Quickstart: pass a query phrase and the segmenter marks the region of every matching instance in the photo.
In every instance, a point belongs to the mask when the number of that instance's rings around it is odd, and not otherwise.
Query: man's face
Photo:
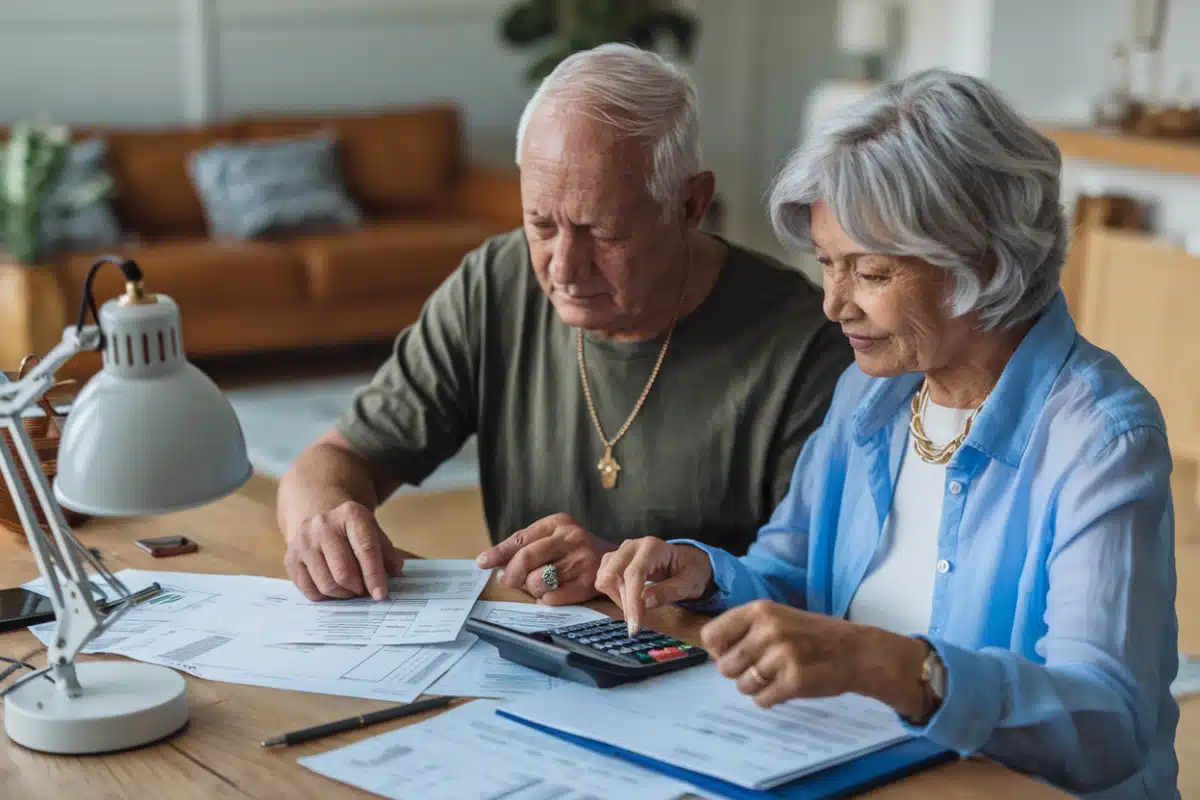
[[[525,136],[521,164],[521,190],[525,229],[536,277],[562,320],[569,325],[615,335],[636,328],[640,316],[657,293],[676,294],[680,288],[670,269],[682,252],[684,229],[678,213],[668,223],[661,206],[652,199],[646,186],[651,167],[650,149],[644,143],[633,140],[608,125],[577,114],[565,113],[548,103],[534,113]]]

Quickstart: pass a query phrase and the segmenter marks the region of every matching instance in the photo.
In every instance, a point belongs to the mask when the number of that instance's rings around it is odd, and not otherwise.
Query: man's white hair
[[[533,113],[543,100],[550,99],[572,110],[612,125],[622,132],[645,140],[652,149],[653,165],[647,185],[650,196],[667,210],[680,189],[700,168],[699,128],[695,85],[687,74],[657,54],[624,44],[605,44],[592,49],[576,53],[563,60],[541,83],[521,114],[516,141],[516,162],[519,167],[525,133]]]

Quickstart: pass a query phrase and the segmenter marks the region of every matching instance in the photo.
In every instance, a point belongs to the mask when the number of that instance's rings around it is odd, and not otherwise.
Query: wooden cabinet
[[[1118,356],[1129,371],[1155,395],[1165,415],[1173,456],[1200,462],[1200,343],[1196,334],[1200,320],[1200,256],[1189,255],[1184,249],[1131,230],[1118,230],[1113,227],[1138,227],[1112,197],[1090,198],[1076,208],[1071,245],[1062,278],[1062,287],[1079,330],[1087,339]],[[1200,176],[1200,139],[1181,140],[1139,136],[1085,128],[1048,128],[1043,131],[1057,143],[1064,157],[1109,166],[1140,169],[1182,176]],[[1200,482],[1195,496],[1200,503]]]
[[[1084,238],[1082,262],[1072,266],[1080,268],[1078,297],[1072,307],[1080,331],[1087,339],[1118,356],[1128,370],[1154,394],[1164,412],[1173,454],[1192,459],[1200,458],[1200,259],[1173,245],[1158,242],[1143,234],[1114,230],[1086,229],[1078,234]]]

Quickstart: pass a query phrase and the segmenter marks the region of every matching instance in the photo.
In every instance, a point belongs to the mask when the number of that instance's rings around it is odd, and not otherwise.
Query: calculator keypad
[[[629,659],[642,664],[653,664],[687,656],[694,646],[654,631],[644,630],[632,637],[628,636],[626,622],[619,620],[606,619],[554,629],[547,632],[618,658]]]

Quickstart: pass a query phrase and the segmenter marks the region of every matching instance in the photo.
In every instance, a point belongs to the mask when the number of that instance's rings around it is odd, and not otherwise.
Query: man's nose
[[[551,260],[550,273],[553,282],[560,285],[579,283],[587,277],[591,256],[585,237],[573,232],[563,232],[558,236]]]

